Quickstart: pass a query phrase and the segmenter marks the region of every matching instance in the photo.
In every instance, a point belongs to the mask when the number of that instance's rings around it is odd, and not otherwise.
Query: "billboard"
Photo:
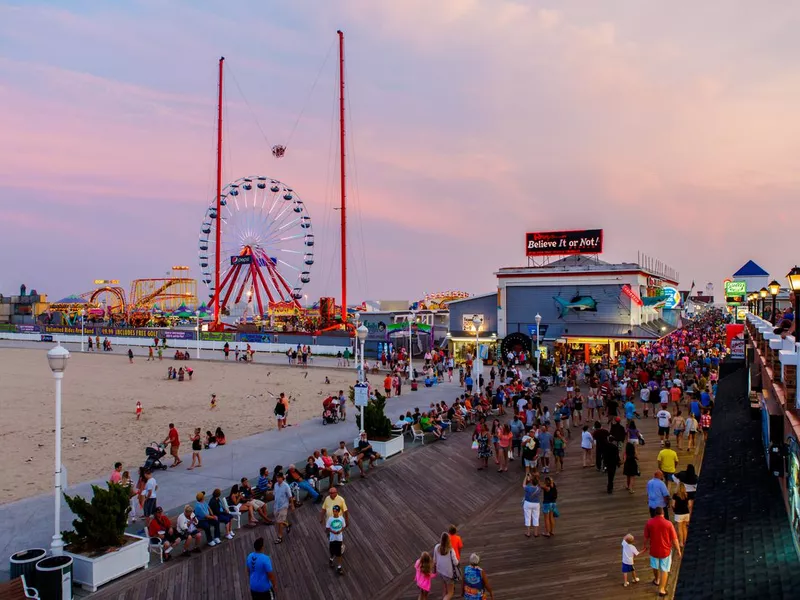
[[[744,304],[747,293],[747,282],[743,280],[726,280],[724,284],[724,289],[726,301],[727,304],[735,305]]]
[[[252,259],[253,259],[252,255],[237,255],[230,257],[230,263],[232,266],[241,265],[248,265],[252,264]]]
[[[664,306],[665,309],[674,309],[680,307],[682,300],[680,293],[675,287],[669,286],[664,286],[662,289],[666,297],[666,302]]]
[[[566,255],[573,254],[598,254],[603,252],[603,229],[593,229],[591,230],[575,230],[526,233],[526,256]]]

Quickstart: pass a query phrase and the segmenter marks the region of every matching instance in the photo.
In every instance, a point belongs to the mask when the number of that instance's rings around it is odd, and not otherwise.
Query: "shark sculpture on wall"
[[[590,296],[575,295],[570,301],[568,301],[560,297],[553,297],[560,310],[560,315],[562,318],[568,315],[570,310],[579,311],[597,311],[597,302]]]

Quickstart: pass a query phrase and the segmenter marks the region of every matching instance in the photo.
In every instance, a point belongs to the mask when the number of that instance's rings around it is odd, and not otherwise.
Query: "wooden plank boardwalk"
[[[636,562],[641,581],[625,590],[620,583],[621,538],[630,531],[641,548],[643,527],[648,517],[645,485],[655,469],[659,443],[653,418],[639,424],[649,443],[639,449],[642,476],[636,482],[636,494],[628,494],[620,467],[613,496],[606,493],[606,477],[591,467],[582,469],[577,428],[568,446],[564,472],[554,476],[559,486],[559,517],[554,538],[525,538],[522,517],[522,469],[519,461],[512,462],[508,473],[478,470],[468,433],[453,434],[447,441],[428,444],[384,463],[363,480],[356,477],[353,483],[338,488],[348,504],[352,525],[345,531],[345,575],[340,577],[328,567],[327,542],[316,505],[307,503],[292,514],[293,530],[278,548],[273,544],[274,528],[239,529],[235,539],[188,558],[179,558],[127,576],[90,596],[97,600],[234,600],[250,598],[244,560],[256,537],[263,536],[277,573],[279,598],[296,600],[405,599],[416,598],[412,565],[422,550],[430,551],[450,522],[458,525],[465,543],[462,565],[472,552],[479,552],[498,599],[536,598],[657,598],[646,558]],[[679,453],[683,467],[691,456],[685,451]],[[440,585],[436,583],[431,597],[438,597]]]

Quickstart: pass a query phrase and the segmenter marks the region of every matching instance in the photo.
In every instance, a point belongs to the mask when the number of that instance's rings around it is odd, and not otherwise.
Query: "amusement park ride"
[[[200,229],[198,258],[203,282],[208,288],[213,317],[208,329],[219,330],[233,327],[238,313],[272,321],[276,315],[302,312],[303,289],[311,280],[311,266],[315,263],[314,250],[315,242],[311,217],[300,195],[289,185],[269,176],[257,175],[243,177],[223,186],[222,177],[223,135],[223,90],[224,56],[219,61],[217,131],[216,197],[207,206]],[[338,30],[339,45],[340,192],[342,301],[339,315],[335,316],[328,310],[321,310],[316,324],[320,330],[354,329],[347,316],[346,205],[344,34]],[[277,145],[272,148],[274,158],[284,158],[286,146]],[[330,306],[329,298],[319,308]]]
[[[96,289],[80,294],[69,302],[52,303],[49,308],[51,312],[61,312],[69,319],[73,319],[84,309],[87,321],[100,321],[125,322],[134,326],[145,326],[160,314],[172,312],[186,306],[197,307],[197,280],[182,275],[189,270],[189,266],[173,266],[171,272],[162,278],[133,279],[128,295],[119,284],[119,280],[95,280]]]

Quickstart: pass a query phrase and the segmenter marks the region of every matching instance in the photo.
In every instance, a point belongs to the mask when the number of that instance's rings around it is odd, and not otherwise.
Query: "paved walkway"
[[[237,440],[203,454],[203,468],[190,471],[180,468],[157,472],[155,476],[159,486],[158,503],[170,511],[192,500],[196,491],[229,487],[243,476],[254,477],[261,466],[287,465],[293,463],[305,464],[306,457],[320,447],[335,448],[340,440],[346,440],[350,446],[358,434],[354,416],[354,407],[349,405],[347,421],[323,426],[320,417],[281,431],[272,430]],[[0,506],[0,556],[9,556],[18,550],[34,547],[48,548],[53,534],[53,494],[45,494]],[[419,407],[424,411],[430,403],[443,399],[451,402],[461,391],[458,384],[445,384],[429,388],[421,387],[418,392],[411,392],[406,384],[402,397],[390,399],[387,404],[387,414],[394,421],[399,413]],[[91,496],[91,484],[104,484],[104,479],[71,485],[66,491],[71,495]],[[256,355],[258,363],[273,364],[285,361],[285,356],[262,353]],[[66,504],[62,501],[61,530],[70,529],[73,517]],[[318,357],[316,366],[335,366],[336,358]],[[0,579],[8,579],[8,561],[0,561]],[[44,349],[45,345],[32,342],[32,347]],[[190,452],[184,459],[190,462]]]
[[[720,380],[710,434],[706,448],[706,463],[700,478],[684,560],[675,594],[675,598],[702,598],[728,600],[755,598],[795,599],[800,597],[800,562],[793,543],[791,527],[778,479],[768,470],[763,445],[761,419],[752,419],[750,412],[747,369],[743,368]]]

